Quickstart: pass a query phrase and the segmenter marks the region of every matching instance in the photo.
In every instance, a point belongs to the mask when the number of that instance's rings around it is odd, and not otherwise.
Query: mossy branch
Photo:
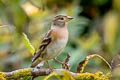
[[[63,64],[62,67],[63,68],[65,69],[53,69],[53,71],[51,74],[51,70],[46,68],[45,69],[29,68],[21,69],[10,72],[0,72],[0,80],[13,79],[18,79],[22,77],[29,76],[33,76],[33,78],[37,77],[38,76],[43,76],[50,75],[48,76],[43,80],[49,80],[49,78],[55,77],[60,80],[110,80],[110,73],[105,75],[101,72],[93,73],[82,73],[86,65],[90,59],[96,56],[100,58],[106,62],[106,65],[107,63],[110,68],[111,68],[111,67],[107,61],[102,57],[99,55],[95,54],[87,56],[83,61],[79,63],[77,69],[77,73],[71,72],[70,73],[69,67],[68,60],[69,62],[70,55],[68,54],[65,60],[62,64]]]
[[[94,73],[74,73],[67,70],[61,69],[54,69],[53,73],[51,73],[50,69],[43,69],[29,68],[24,68],[26,69],[21,69],[10,72],[0,72],[0,80],[13,79],[17,79],[21,77],[29,76],[33,76],[38,77],[36,76],[41,76],[50,75],[46,77],[45,80],[49,80],[48,79],[55,76],[57,78],[61,80],[64,80],[59,78],[62,78],[60,77],[62,74],[63,78],[70,78],[72,80],[77,79],[84,80],[82,79],[93,80],[99,80],[97,79],[104,80],[109,80],[110,76],[111,75],[106,74],[108,75],[104,75],[104,74],[100,72]]]

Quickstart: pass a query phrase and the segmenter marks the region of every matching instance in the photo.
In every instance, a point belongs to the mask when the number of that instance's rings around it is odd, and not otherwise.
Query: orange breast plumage
[[[68,40],[68,31],[66,29],[64,30],[65,29],[58,31],[57,30],[53,31],[55,33],[51,36],[53,36],[52,42],[49,44],[46,50],[47,56],[46,54],[46,59],[50,59],[54,58],[60,54],[62,52],[66,45]],[[66,31],[65,32],[65,30],[66,30]]]

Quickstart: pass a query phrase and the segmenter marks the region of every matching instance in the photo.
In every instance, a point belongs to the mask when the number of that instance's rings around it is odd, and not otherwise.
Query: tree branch
[[[10,72],[0,72],[0,80],[3,79],[1,80],[12,79],[16,79],[27,76],[31,76],[35,77],[39,76],[43,76],[47,75],[51,73],[51,70],[49,69],[45,69],[44,67],[44,69],[30,68],[24,68],[26,69],[21,69]],[[87,80],[98,80],[98,79],[102,80],[106,79],[104,80],[109,80],[110,79],[110,75],[106,74],[105,76],[104,74],[100,72],[94,73],[77,73],[71,72],[67,70],[63,69],[54,69],[54,70],[52,74],[52,76],[47,76],[47,79],[44,80],[47,80],[51,77],[55,75],[53,74],[54,72],[56,76],[57,74],[59,77],[62,73],[62,75],[76,79],[83,79],[83,78]]]
[[[44,67],[44,69],[30,68],[24,68],[26,69],[21,69],[10,72],[2,72],[5,74],[5,78],[12,78],[13,79],[22,77],[27,76],[32,76],[36,77],[39,76],[43,76],[47,75],[51,73],[51,70],[46,68],[46,70]],[[64,71],[64,69],[54,69],[54,72]],[[75,75],[75,73],[71,72],[69,72],[73,75]]]
[[[84,61],[80,62],[80,63],[77,68],[77,72],[79,73],[70,72],[69,70],[69,66],[68,62],[70,57],[69,54],[68,54],[64,62],[62,63],[65,64],[61,66],[65,69],[53,69],[53,73],[51,73],[51,70],[47,68],[40,69],[34,68],[29,68],[21,69],[10,72],[0,72],[0,80],[13,79],[18,79],[22,77],[29,76],[33,76],[33,78],[37,77],[38,76],[43,76],[50,75],[46,77],[45,80],[48,80],[50,77],[58,75],[57,76],[58,78],[62,78],[60,76],[62,75],[64,78],[69,78],[67,77],[72,78],[69,80],[75,80],[73,79],[77,80],[75,79],[84,80],[82,79],[89,80],[110,80],[110,73],[108,74],[103,74],[102,72],[90,73],[83,73],[81,72],[85,69],[84,68],[90,59],[96,56],[100,57],[101,59],[101,56],[94,54],[86,57]],[[67,80],[69,79],[65,79]]]

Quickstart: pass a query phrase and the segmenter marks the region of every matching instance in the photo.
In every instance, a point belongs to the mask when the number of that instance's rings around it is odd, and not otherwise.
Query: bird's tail
[[[30,67],[33,68],[37,66],[37,65],[43,61],[43,59],[41,58],[36,59],[34,62],[33,61]]]

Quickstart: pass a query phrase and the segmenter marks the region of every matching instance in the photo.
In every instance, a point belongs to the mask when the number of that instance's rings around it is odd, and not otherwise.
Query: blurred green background
[[[76,67],[78,63],[84,59],[88,55],[96,53],[102,56],[110,63],[114,55],[117,55],[120,51],[120,0],[0,0],[0,71],[10,71],[18,69],[23,68],[29,67],[31,63],[32,55],[25,47],[23,42],[22,35],[23,32],[27,35],[30,41],[35,48],[37,50],[45,33],[49,30],[52,20],[55,15],[64,13],[73,17],[74,17],[74,20],[70,21],[68,25],[68,29],[70,33],[69,38],[68,44],[67,45],[63,52],[56,58],[62,61],[64,61],[65,58],[67,53],[70,53],[71,57],[69,63],[71,68],[70,69],[71,71],[76,72]],[[93,73],[99,71],[106,73],[110,71],[107,65],[103,61],[98,58],[93,58],[87,65],[84,72],[91,72]],[[52,67],[59,68],[62,66],[52,60],[51,59],[50,63]],[[41,77],[37,78],[36,79],[36,80],[40,78],[43,79]]]

